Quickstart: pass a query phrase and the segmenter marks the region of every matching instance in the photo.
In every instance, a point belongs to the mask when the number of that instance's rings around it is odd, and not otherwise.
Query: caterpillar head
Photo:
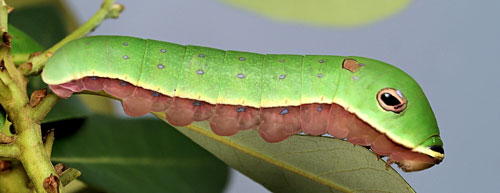
[[[406,149],[424,156],[414,156],[409,154],[404,156],[400,156],[396,149],[392,150],[390,158],[395,160],[404,171],[416,171],[428,168],[442,161],[444,157],[443,143],[440,138],[439,134],[439,130],[436,119],[429,102],[417,82],[400,69],[386,63],[371,59],[359,57],[351,57],[344,61],[344,69],[341,75],[342,79],[337,96],[335,97],[334,101],[342,106],[379,132],[382,133],[393,142]]]

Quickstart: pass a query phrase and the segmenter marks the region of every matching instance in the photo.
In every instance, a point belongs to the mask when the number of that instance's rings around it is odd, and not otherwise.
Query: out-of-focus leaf
[[[94,95],[79,95],[78,97],[92,112],[101,114],[112,115],[116,113],[115,106],[113,103],[113,100],[108,98]]]
[[[371,151],[361,146],[357,146],[342,140],[325,137],[301,136],[295,135],[284,141],[277,143],[267,143],[259,136],[257,130],[242,131],[231,137],[218,136],[211,131],[207,122],[197,122],[186,127],[175,127],[181,132],[228,164],[264,186],[273,192],[313,192],[317,193],[324,192],[415,192],[398,173],[391,168],[386,168],[385,162],[381,160]],[[164,119],[164,115],[160,113],[154,113],[158,117]]]
[[[8,120],[7,122],[6,115],[7,117],[5,110],[0,105],[0,133],[4,134],[5,135],[11,135],[9,128],[11,124]]]
[[[106,192],[87,186],[86,184],[79,180],[74,180],[76,181],[73,181],[69,184],[63,187],[65,188],[63,189],[65,193],[106,193]]]
[[[43,123],[47,123],[65,120],[72,119],[80,119],[87,118],[91,113],[87,107],[85,105],[79,98],[75,97],[71,97],[70,99],[61,99],[53,108],[47,115],[47,117],[41,122]]]
[[[226,3],[278,20],[308,23],[316,25],[346,27],[359,26],[383,19],[399,12],[409,5],[412,0],[218,0]]]
[[[77,133],[69,137],[56,140],[53,149],[52,158],[53,162],[61,162],[68,166],[76,168],[83,172],[80,179],[92,187],[96,187],[108,192],[132,193],[139,192],[221,192],[227,180],[228,172],[226,165],[171,127],[156,119],[120,119],[102,116],[91,116]]]
[[[15,26],[26,33],[43,46],[43,48],[47,48],[56,43],[67,35],[72,30],[77,26],[73,16],[68,12],[68,8],[59,0],[24,0],[20,1],[16,0],[7,0],[8,4],[15,7],[14,11],[9,16],[9,23]]]
[[[34,40],[22,31],[11,25],[9,25],[9,34],[12,38],[11,49],[11,53],[15,64],[18,64],[26,62],[29,58],[30,54],[41,51],[43,50],[41,46]]]
[[[1,128],[0,126],[0,133],[8,136],[13,136],[15,135],[11,132],[10,128],[12,124],[9,120],[5,119],[7,118],[5,117],[4,118]],[[6,116],[6,115],[4,112],[4,116]]]

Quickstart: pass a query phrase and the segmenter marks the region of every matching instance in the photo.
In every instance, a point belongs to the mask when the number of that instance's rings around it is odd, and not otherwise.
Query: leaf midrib
[[[127,165],[148,166],[155,165],[153,166],[174,167],[190,167],[203,166],[208,160],[201,158],[175,158],[159,159],[155,159],[148,157],[122,157],[100,156],[98,157],[52,157],[51,160],[57,162],[69,163],[86,164],[95,164],[118,165]]]
[[[307,178],[325,185],[336,189],[343,192],[351,192],[353,191],[341,185],[333,183],[327,180],[325,180],[311,173],[297,168],[292,166],[292,165],[281,162],[274,158],[250,149],[246,147],[225,138],[221,136],[216,135],[213,133],[202,128],[195,126],[192,124],[185,127],[189,129],[211,138],[224,144],[228,145],[257,158],[263,160],[276,166],[298,174]],[[152,113],[158,117],[165,120],[161,114]]]

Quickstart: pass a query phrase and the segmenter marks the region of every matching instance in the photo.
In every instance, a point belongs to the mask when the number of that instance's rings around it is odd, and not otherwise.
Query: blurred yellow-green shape
[[[222,2],[230,4],[277,20],[307,23],[315,25],[342,27],[352,27],[365,25],[391,16],[401,11],[409,5],[412,0],[219,0]]]

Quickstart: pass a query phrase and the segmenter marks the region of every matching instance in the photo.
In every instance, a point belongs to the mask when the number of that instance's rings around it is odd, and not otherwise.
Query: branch
[[[46,192],[46,187],[43,186],[46,185],[46,180],[49,179],[50,185],[61,184],[57,181],[50,181],[50,179],[57,178],[56,172],[49,158],[47,151],[42,142],[42,137],[40,131],[40,126],[35,124],[34,125],[32,121],[28,121],[32,123],[28,123],[18,122],[16,125],[16,129],[19,129],[16,144],[21,151],[19,158],[27,173],[34,186],[35,190],[40,193]],[[62,185],[57,185],[56,188],[61,192]]]
[[[4,99],[0,102],[5,108],[9,108],[7,106],[23,105],[27,103],[28,99],[26,95],[26,90],[27,78],[22,75],[15,67],[11,58],[8,48],[4,46],[0,46],[0,83],[0,96]]]
[[[9,97],[11,97],[11,95],[7,85],[6,86],[2,80],[2,78],[0,78],[0,100],[4,101],[8,100]],[[0,74],[2,73],[1,71]]]
[[[11,43],[11,37],[7,34],[8,26],[8,17],[9,7],[4,0],[1,0],[0,15],[0,22],[1,40],[2,42],[0,46],[1,50],[1,54],[0,58],[2,59],[2,63],[0,68],[3,72],[6,70],[8,74],[14,82],[20,86],[20,88],[25,88],[27,83],[27,79],[23,75],[15,66],[10,55]]]
[[[7,70],[0,70],[0,96],[4,99],[0,102],[4,107],[5,108],[9,108],[6,106],[11,106],[27,104],[28,99],[25,95],[26,86],[21,88],[16,83],[10,76]],[[0,60],[0,64],[3,63],[3,60]],[[0,58],[2,57],[0,53]]]
[[[8,30],[8,12],[9,8],[7,4],[6,4],[4,0],[1,0],[0,21],[0,31],[3,32],[7,32]]]
[[[61,183],[65,186],[71,182],[77,179],[81,174],[82,173],[78,170],[74,168],[68,168],[68,169],[61,173],[60,176]]]
[[[58,101],[59,99],[59,97],[53,93],[50,93],[42,99],[40,103],[33,108],[33,119],[34,119],[36,123],[41,123],[41,122],[52,108]]]
[[[45,138],[44,146],[48,156],[50,158],[51,156],[53,145],[55,139],[54,134],[54,129],[50,129],[48,133]],[[57,170],[56,171],[57,173]]]
[[[20,148],[13,144],[0,144],[0,157],[5,158],[15,158],[17,159],[20,155]]]
[[[42,54],[31,58],[28,62],[16,68],[10,55],[10,39],[6,32],[7,28],[7,20],[8,8],[4,0],[0,0],[0,33],[1,37],[0,54],[0,103],[4,108],[11,120],[17,132],[14,143],[8,144],[0,144],[0,157],[9,158],[14,158],[20,161],[33,185],[34,189],[39,193],[50,192],[62,192],[62,184],[49,158],[53,140],[53,133],[48,136],[44,147],[41,132],[40,123],[49,111],[59,99],[55,94],[50,94],[44,97],[39,93],[35,95],[30,104],[29,102],[26,90],[27,79],[25,75],[39,74],[52,54],[68,42],[83,36],[95,28],[105,19],[110,17],[117,18],[124,7],[118,4],[114,4],[114,0],[104,0],[99,11],[88,21],[79,28]],[[79,172],[71,170],[64,179],[66,183],[77,177]],[[8,141],[11,138],[4,138]]]
[[[2,133],[0,133],[0,144],[10,144],[15,142],[15,136],[9,136]]]
[[[57,173],[60,177],[61,182],[63,186],[65,186],[71,182],[77,179],[81,174],[82,173],[78,170],[74,168],[66,168],[66,167],[63,163],[59,163],[54,166],[54,167]]]
[[[64,45],[73,40],[81,37],[85,35],[95,29],[104,20],[108,18],[118,18],[120,14],[124,9],[124,6],[119,4],[114,4],[114,0],[104,0],[102,4],[100,9],[85,23],[76,30],[59,42],[52,47],[47,50],[42,54],[34,57],[25,63],[20,66],[20,68],[23,72],[24,75],[32,75],[39,74],[43,68],[46,62],[52,55],[56,51]]]

